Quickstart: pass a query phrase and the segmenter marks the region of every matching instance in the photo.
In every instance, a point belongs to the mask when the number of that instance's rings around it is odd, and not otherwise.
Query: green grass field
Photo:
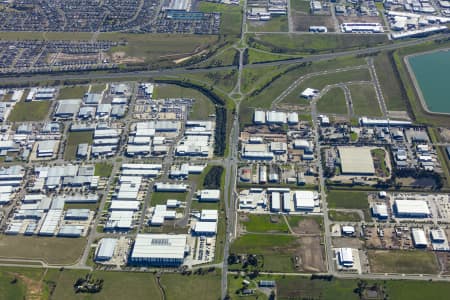
[[[348,114],[344,92],[340,87],[336,87],[331,89],[322,97],[318,100],[317,105],[317,110],[322,113]]]
[[[36,259],[40,259],[44,260],[50,264],[74,264],[80,257],[86,244],[86,238],[67,238],[45,237],[12,236],[3,235],[0,238],[0,257]]]
[[[368,201],[368,196],[366,192],[354,191],[344,191],[330,190],[327,195],[327,200],[329,208],[333,208],[356,209],[368,209],[369,206]]]
[[[204,12],[217,12],[221,13],[221,22],[220,35],[226,35],[237,36],[241,33],[242,13],[242,6],[232,6],[223,4],[215,3],[200,1],[198,4],[198,10]]]
[[[388,53],[383,52],[374,57],[374,62],[376,71],[381,87],[388,110],[407,110],[406,104],[408,100],[405,95],[402,91],[401,84],[402,84],[395,71],[395,63],[391,61]]]
[[[296,240],[294,236],[284,235],[273,235],[247,234],[240,237],[234,241],[231,248],[231,252],[238,253],[244,253],[267,254],[276,254],[278,248],[282,247],[286,247],[296,243]]]
[[[436,299],[447,299],[450,292],[450,284],[447,282],[414,281],[409,281],[403,280],[401,281],[398,280],[394,281],[387,281],[387,287],[390,299],[409,300]]]
[[[354,110],[355,114],[359,116],[382,116],[381,112],[377,98],[374,86],[371,84],[359,84],[357,85],[353,85],[349,86],[350,93],[351,93]]]
[[[248,43],[250,47],[270,51],[268,52],[291,54],[314,54],[321,53],[338,52],[352,49],[372,47],[378,45],[385,44],[390,42],[385,35],[352,35],[318,34],[287,35],[277,34],[248,34]]]
[[[126,299],[150,299],[162,299],[161,293],[157,285],[156,278],[152,273],[111,272],[97,271],[93,273],[93,277],[99,279],[103,279],[104,281],[102,290],[98,293],[94,294],[77,294],[74,292],[73,285],[77,279],[86,275],[88,271],[80,270],[65,270],[61,272],[58,270],[54,269],[47,272],[46,280],[56,283],[56,287],[51,299],[64,299],[68,300],[77,299],[97,299],[101,300]]]
[[[16,278],[17,276],[9,272],[0,269],[0,299],[26,299],[27,291],[27,287],[25,283],[21,280]]]
[[[263,270],[277,272],[295,272],[295,268],[293,262],[294,253],[298,245],[295,237],[288,235],[278,235],[268,234],[264,235],[260,234],[246,234],[235,240],[231,246],[230,253],[245,254],[252,254],[261,255],[263,258],[261,269]]]
[[[152,207],[153,206],[161,204],[166,204],[166,203],[168,199],[172,199],[182,201],[186,201],[187,193],[180,193],[160,192],[153,192],[151,195],[151,199],[150,203]]]
[[[277,280],[277,285],[278,299],[288,300],[289,299],[295,299],[300,295],[305,299],[320,299],[343,300],[360,299],[353,291],[356,287],[356,282],[351,280],[334,280],[330,281],[322,280],[312,280],[307,277],[291,276],[287,276],[287,277]]]
[[[361,220],[361,218],[358,213],[354,212],[345,212],[333,210],[330,210],[329,212],[329,216],[330,220],[338,222],[360,222]]]
[[[288,25],[288,17],[286,16],[278,16],[273,18],[272,18],[268,21],[250,21],[246,24],[248,24],[248,31],[251,32],[286,32],[289,30]]]
[[[51,102],[49,101],[42,101],[22,102],[23,101],[16,103],[9,116],[7,121],[15,122],[36,121],[40,121],[44,120],[47,116],[50,110]]]
[[[78,144],[83,143],[85,143],[92,144],[93,138],[93,133],[92,131],[89,131],[85,132],[69,132],[67,139],[64,155],[64,159],[67,160],[74,160],[76,157],[76,153]]]
[[[310,2],[306,0],[290,0],[291,4],[291,10],[295,11],[299,11],[304,12],[309,14],[310,10]]]
[[[371,267],[371,272],[376,273],[387,273],[422,274],[436,274],[439,268],[437,260],[435,256],[432,252],[415,250],[411,251],[398,251],[376,250],[369,250],[368,253],[369,262]]]
[[[106,84],[92,84],[90,90],[91,93],[99,93],[103,92],[106,87]]]
[[[112,164],[105,162],[95,163],[95,176],[106,177],[110,177],[112,172],[113,166]]]
[[[248,232],[281,232],[288,233],[288,228],[282,216],[259,215],[251,214],[247,214],[248,221],[242,222]]]
[[[323,225],[323,220],[322,216],[312,216],[294,215],[290,215],[286,217],[291,228],[297,227],[299,222],[305,220],[314,220],[321,228]]]
[[[161,278],[161,284],[166,292],[166,300],[192,299],[201,300],[220,299],[221,295],[220,282],[220,276],[213,273],[206,275],[197,275],[183,276],[176,274],[164,274]]]
[[[59,92],[57,99],[61,100],[68,99],[81,99],[87,91],[88,90],[88,86],[82,85],[79,85],[75,86],[67,86],[60,89]]]

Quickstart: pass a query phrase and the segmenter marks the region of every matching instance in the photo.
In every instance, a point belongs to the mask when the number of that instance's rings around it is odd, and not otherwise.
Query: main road
[[[36,82],[52,80],[62,80],[60,81],[75,79],[85,80],[104,79],[112,79],[150,77],[170,75],[191,74],[206,72],[230,70],[237,69],[237,66],[224,66],[222,67],[200,68],[176,68],[160,70],[128,71],[120,71],[108,73],[93,72],[69,73],[63,73],[57,72],[50,74],[23,74],[9,76],[0,78],[0,84],[13,84],[29,82]],[[244,68],[257,68],[307,62],[313,62],[332,59],[340,57],[355,55],[365,55],[387,50],[393,50],[405,47],[417,45],[427,41],[432,41],[444,38],[450,38],[450,34],[440,34],[419,39],[397,42],[390,44],[377,46],[369,48],[359,49],[340,52],[316,55],[312,55],[305,57],[293,59],[245,65]]]

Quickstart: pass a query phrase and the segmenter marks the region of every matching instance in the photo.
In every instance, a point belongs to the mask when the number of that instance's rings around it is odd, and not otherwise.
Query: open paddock
[[[4,235],[0,237],[0,257],[1,257],[36,260],[42,260],[49,264],[70,265],[76,263],[82,254],[83,251],[86,244],[86,238],[80,238],[45,237],[13,236],[8,236]]]

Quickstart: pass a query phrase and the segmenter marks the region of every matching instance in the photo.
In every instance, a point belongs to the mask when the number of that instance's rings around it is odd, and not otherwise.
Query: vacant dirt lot
[[[296,265],[297,270],[301,272],[326,272],[326,267],[324,264],[325,259],[323,254],[324,252],[320,237],[299,237],[300,246],[296,252],[296,255],[298,258]]]
[[[320,235],[321,233],[321,229],[319,223],[313,218],[305,218],[300,220],[297,224],[297,226],[292,227],[293,232],[297,234],[306,234],[311,235],[315,234]]]
[[[360,239],[356,238],[344,237],[335,237],[337,238],[333,238],[332,241],[333,247],[337,248],[346,247],[353,248],[362,249],[363,245],[363,243]]]

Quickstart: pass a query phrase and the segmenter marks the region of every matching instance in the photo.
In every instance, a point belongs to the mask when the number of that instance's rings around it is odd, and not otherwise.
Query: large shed
[[[371,148],[367,147],[338,147],[339,154],[341,162],[342,174],[355,175],[374,175],[375,171],[374,164],[371,153]]]

